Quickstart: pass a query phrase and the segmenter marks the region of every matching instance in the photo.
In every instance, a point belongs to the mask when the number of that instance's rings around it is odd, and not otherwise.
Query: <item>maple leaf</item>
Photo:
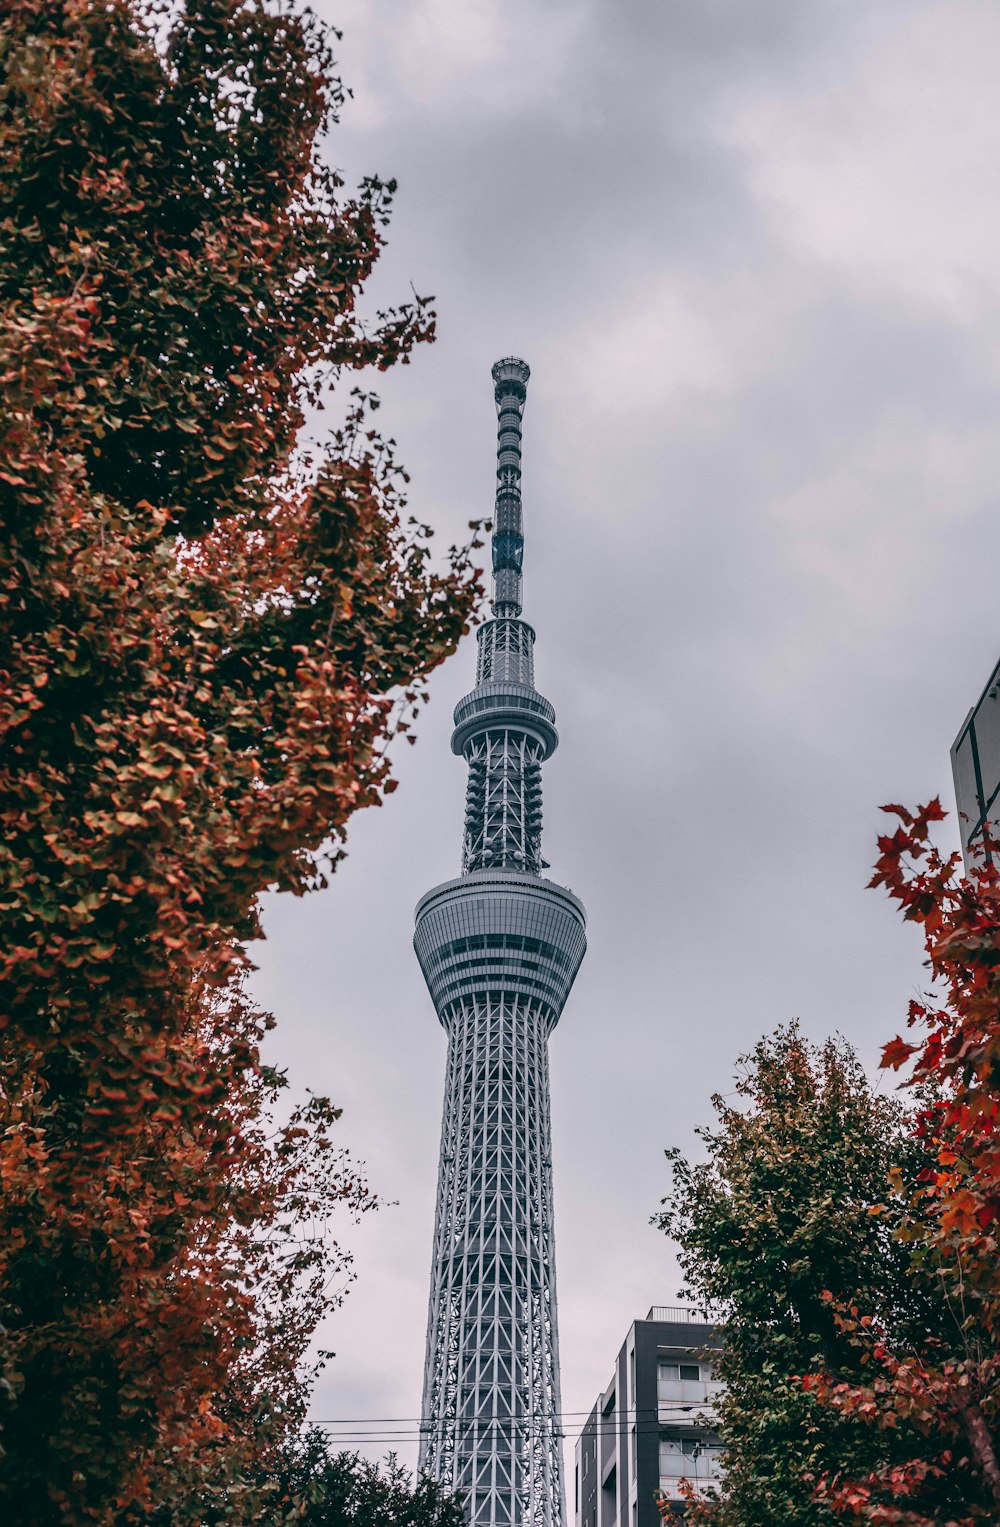
[[[909,1043],[898,1036],[883,1047],[881,1065],[885,1068],[896,1070],[906,1063],[917,1050],[919,1046]]]

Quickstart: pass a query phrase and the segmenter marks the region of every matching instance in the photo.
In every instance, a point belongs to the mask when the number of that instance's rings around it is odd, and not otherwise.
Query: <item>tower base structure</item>
[[[585,951],[584,907],[572,893],[530,873],[484,871],[446,883],[426,894],[418,905],[415,948],[449,1042],[425,1374],[421,1468],[465,1496],[469,1520],[478,1527],[560,1527],[564,1519],[547,1044]]]

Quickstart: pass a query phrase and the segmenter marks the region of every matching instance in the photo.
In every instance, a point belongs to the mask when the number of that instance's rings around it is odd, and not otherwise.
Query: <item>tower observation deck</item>
[[[512,357],[492,367],[498,420],[498,476],[492,550],[494,586],[493,618],[478,629],[477,686],[456,706],[452,748],[469,766],[461,876],[429,890],[416,907],[415,949],[448,1044],[422,1417],[421,1470],[465,1495],[467,1515],[474,1527],[563,1527],[560,1402],[553,1230],[548,1044],[585,953],[585,911],[576,896],[541,876],[541,766],[558,744],[553,707],[534,689],[533,628],[521,619],[523,536],[521,496],[521,425],[530,368]]]

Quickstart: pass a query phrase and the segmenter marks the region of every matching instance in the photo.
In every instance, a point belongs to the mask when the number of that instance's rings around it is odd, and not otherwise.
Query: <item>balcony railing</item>
[[[669,1500],[684,1500],[680,1487],[680,1478],[675,1476],[660,1476],[659,1487],[663,1495]],[[713,1483],[719,1476],[711,1475],[690,1476],[691,1480],[695,1485]]]
[[[646,1320],[686,1324],[705,1324],[709,1323],[705,1312],[688,1306],[667,1307],[661,1306],[650,1307]]]
[[[669,1499],[680,1499],[680,1480],[685,1479],[695,1483],[709,1483],[719,1480],[723,1473],[720,1452],[717,1448],[707,1448],[696,1455],[676,1455],[666,1459],[661,1457],[659,1484],[660,1489]]]
[[[664,1405],[674,1406],[678,1403],[706,1406],[713,1406],[718,1396],[723,1392],[724,1384],[718,1380],[673,1380],[660,1378],[658,1382],[658,1400],[661,1411]],[[665,1416],[661,1414],[660,1420],[669,1420],[669,1415]]]

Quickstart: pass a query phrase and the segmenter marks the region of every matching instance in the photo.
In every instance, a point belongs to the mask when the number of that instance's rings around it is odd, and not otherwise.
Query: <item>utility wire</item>
[[[482,1434],[500,1428],[524,1435],[553,1435],[565,1430],[558,1422],[541,1418],[492,1418],[479,1420],[470,1418],[463,1421],[429,1426],[425,1428],[405,1429],[390,1431],[332,1432],[330,1440],[336,1443],[411,1442],[433,1435],[440,1436],[459,1428],[470,1430],[477,1427]],[[603,1438],[630,1429],[643,1436],[659,1433],[666,1425],[697,1424],[701,1416],[705,1415],[706,1407],[695,1404],[670,1406],[669,1414],[620,1426],[609,1422],[593,1429],[589,1434]],[[330,1426],[329,1422],[316,1421],[312,1424]]]
[[[422,1418],[416,1416],[394,1417],[364,1417],[323,1418],[315,1419],[312,1424],[323,1425],[364,1425],[387,1424],[412,1424],[418,1426],[422,1424]],[[687,1408],[699,1404],[709,1403],[707,1399],[702,1401],[679,1399],[660,1399],[655,1404],[636,1407],[625,1407],[614,1411],[615,1416],[629,1416],[666,1407],[673,1408],[680,1406]],[[594,1408],[589,1410],[575,1411],[562,1411],[550,1413],[552,1418],[590,1417]],[[543,1419],[550,1419],[547,1414]]]

